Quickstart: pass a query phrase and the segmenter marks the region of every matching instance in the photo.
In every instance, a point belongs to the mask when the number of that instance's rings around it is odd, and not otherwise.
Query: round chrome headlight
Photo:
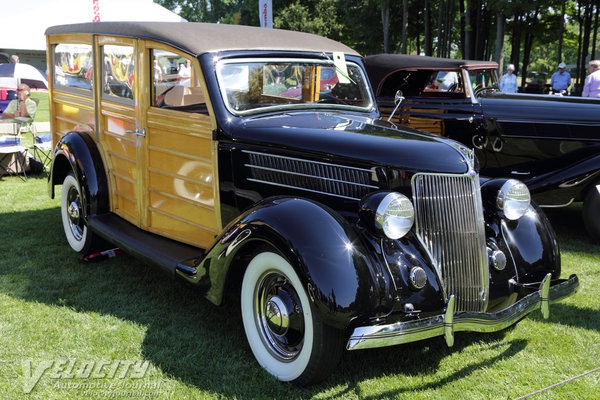
[[[405,196],[399,193],[393,192],[386,195],[379,204],[376,211],[376,224],[384,233],[389,239],[399,239],[408,233],[412,227],[414,222],[414,209],[410,200]]]
[[[531,198],[529,190],[525,184],[517,180],[509,179],[503,185],[498,193],[497,204],[498,209],[502,211],[507,219],[512,220],[518,219],[525,214],[529,207]]]

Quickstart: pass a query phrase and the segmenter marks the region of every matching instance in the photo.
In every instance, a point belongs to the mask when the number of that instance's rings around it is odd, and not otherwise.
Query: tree
[[[403,0],[402,24],[402,47],[401,52],[405,55],[407,51],[408,31],[408,0]]]
[[[390,7],[390,0],[384,0],[383,3],[381,13],[382,17],[383,33],[383,43],[384,53],[389,53],[390,49],[389,42],[389,29]]]
[[[557,64],[561,63],[562,61],[562,52],[564,29],[564,19],[566,8],[566,0],[562,0],[561,9],[561,15],[559,27],[559,32],[558,53],[558,59]]]

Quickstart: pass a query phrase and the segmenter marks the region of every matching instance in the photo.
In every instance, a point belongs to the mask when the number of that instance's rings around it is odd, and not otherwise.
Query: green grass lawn
[[[46,178],[33,176],[25,183],[14,177],[2,177],[0,183],[0,399],[168,398],[180,399],[197,398],[434,399],[515,399],[600,366],[600,247],[591,243],[583,232],[577,206],[549,214],[558,231],[562,250],[563,276],[578,273],[582,286],[576,295],[551,306],[549,320],[544,320],[538,310],[512,328],[495,334],[457,333],[455,347],[448,349],[443,338],[389,348],[345,353],[335,374],[320,385],[303,389],[277,382],[257,364],[246,341],[237,304],[215,307],[196,292],[126,255],[99,263],[81,264],[66,242],[63,234],[58,200],[48,198]],[[592,399],[600,385],[600,371],[532,397],[536,399]],[[137,370],[127,370],[127,365],[138,361]]]

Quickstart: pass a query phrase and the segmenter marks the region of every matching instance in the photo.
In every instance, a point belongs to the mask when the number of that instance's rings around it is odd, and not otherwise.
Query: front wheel
[[[591,236],[596,242],[600,243],[600,183],[598,183],[592,187],[585,197],[582,210],[583,218],[586,229]]]
[[[92,249],[97,240],[94,234],[88,230],[84,211],[83,200],[80,185],[72,173],[68,173],[63,182],[61,197],[61,211],[63,226],[66,238],[69,244],[74,251],[86,254]]]
[[[256,359],[262,367],[281,381],[289,381],[301,385],[313,384],[325,378],[337,365],[343,349],[343,337],[342,332],[326,325],[313,313],[308,297],[297,274],[288,261],[278,254],[271,252],[263,252],[256,255],[249,264],[244,274],[241,291],[241,309],[243,324],[249,344]]]

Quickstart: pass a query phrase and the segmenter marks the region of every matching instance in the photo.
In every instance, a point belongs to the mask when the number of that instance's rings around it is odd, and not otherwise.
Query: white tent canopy
[[[99,21],[160,21],[173,22],[184,21],[180,16],[150,0],[20,0],[16,1],[3,1],[0,7],[2,17],[2,35],[0,35],[0,49],[45,50],[46,46],[44,33],[49,26],[75,23]]]

